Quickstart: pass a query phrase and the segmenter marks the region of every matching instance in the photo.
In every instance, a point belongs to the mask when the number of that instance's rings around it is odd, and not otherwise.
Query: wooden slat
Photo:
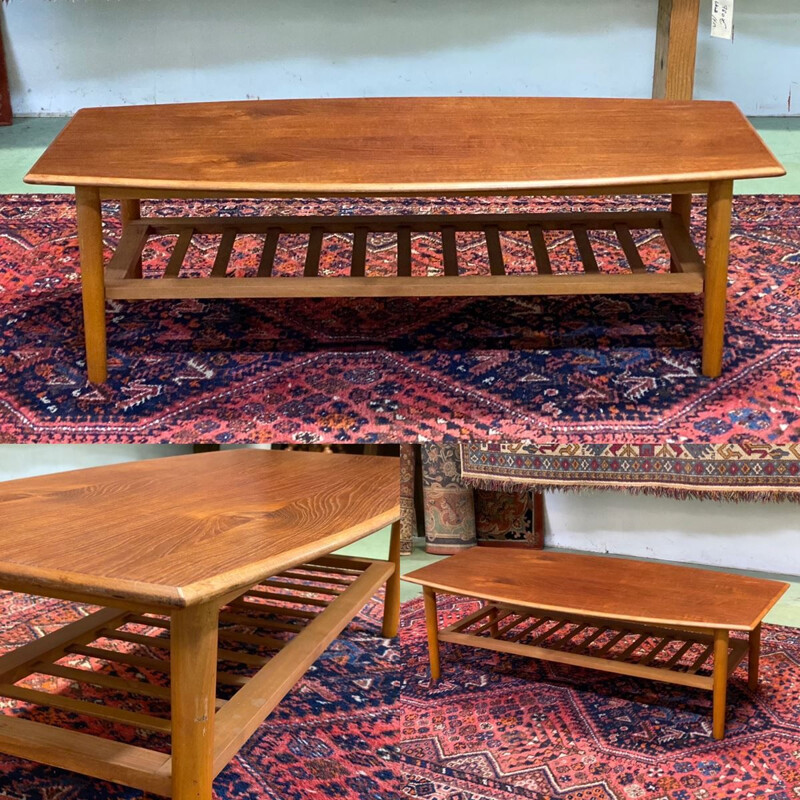
[[[619,654],[618,658],[625,659],[632,655],[649,637],[649,634],[640,634],[623,652]]]
[[[267,278],[271,276],[273,271],[275,257],[281,231],[279,227],[271,226],[266,231],[264,243],[257,272],[257,277],[262,278]]]
[[[356,226],[353,236],[353,244],[351,268],[350,275],[353,277],[363,277],[365,273],[367,242],[367,237],[368,229],[363,226]]]
[[[498,623],[513,613],[511,610],[502,610],[502,611],[469,633],[472,635],[478,635],[493,627]]]
[[[615,225],[621,222],[631,229],[659,229],[670,211],[634,212],[612,212],[583,213],[561,212],[530,214],[449,214],[312,216],[308,215],[265,217],[237,217],[234,222],[224,217],[149,217],[141,219],[140,224],[148,226],[152,232],[160,234],[179,233],[186,227],[192,227],[199,234],[219,234],[232,227],[244,234],[262,234],[274,227],[287,234],[308,234],[315,227],[321,227],[329,233],[351,234],[357,227],[364,227],[369,233],[396,233],[404,228],[412,233],[429,233],[444,226],[459,232],[480,232],[488,225],[495,226],[501,231],[522,231],[533,225],[541,231],[568,230],[575,224],[581,224],[591,229],[613,230]]]
[[[687,674],[683,672],[668,671],[658,667],[646,667],[639,664],[601,658],[595,656],[559,650],[490,637],[475,637],[470,634],[458,633],[442,633],[439,638],[444,641],[529,657],[549,661],[619,674],[633,676],[697,688],[711,689],[710,678],[704,676]]]
[[[171,792],[171,783],[168,772],[170,757],[166,754],[80,732],[61,729],[48,724],[36,722],[19,717],[0,715],[0,751],[9,755],[27,759],[59,768],[76,771],[94,778],[132,787],[160,796],[168,796]]]
[[[411,277],[412,271],[411,227],[403,225],[397,228],[398,277]]]
[[[599,268],[587,232],[587,228],[583,225],[575,225],[572,229],[578,250],[586,273],[599,273]]]
[[[583,623],[577,626],[565,636],[557,642],[555,642],[549,646],[559,649],[564,649],[572,640],[576,636],[588,627],[588,623]]]
[[[512,636],[509,641],[515,642],[521,639],[538,628],[543,624],[550,620],[544,619],[539,619],[525,627]]]
[[[658,641],[654,646],[639,662],[641,665],[646,666],[655,659],[658,654],[664,650],[671,641],[669,637],[665,637]]]
[[[63,678],[79,684],[88,684],[122,691],[127,693],[153,697],[166,700],[170,699],[170,687],[152,684],[142,681],[127,680],[116,676],[92,670],[79,669],[59,664],[37,664],[35,672]]]
[[[675,214],[663,216],[661,230],[671,256],[671,268],[673,272],[682,273],[688,273],[700,275],[704,273],[704,262],[679,216]]]
[[[146,222],[140,221],[132,221],[123,232],[119,242],[106,268],[105,274],[106,280],[122,280],[132,278],[138,268],[142,252],[150,234],[150,229]]]
[[[257,602],[248,601],[244,595],[231,600],[230,605],[240,609],[244,609],[250,611],[259,616],[265,613],[276,614],[303,619],[311,619],[317,616],[319,612],[295,608],[291,606],[281,606]],[[293,630],[298,629],[296,625],[291,627],[282,629],[289,630]],[[269,622],[270,625],[277,625],[278,623]],[[276,595],[282,599],[285,598],[281,595]]]
[[[352,585],[352,580],[348,580],[328,576],[314,575],[309,572],[300,572],[292,570],[280,573],[276,578],[289,578],[295,580],[307,581],[324,584],[344,586],[346,587]],[[305,587],[310,591],[315,587]]]
[[[290,632],[298,632],[302,630],[302,626],[263,620],[253,616],[236,614],[228,612],[220,612],[220,621],[228,623],[235,624],[268,630],[274,630]]]
[[[285,574],[262,581],[260,585],[269,587],[289,589],[295,591],[332,595],[336,596],[343,590],[320,586],[309,586],[282,580]],[[245,594],[254,594],[250,591]],[[346,582],[347,586],[352,582]]]
[[[544,631],[534,638],[530,644],[531,646],[535,646],[544,641],[570,623],[568,620],[562,620],[550,629]]]
[[[609,629],[601,625],[596,630],[576,647],[573,652],[578,653],[583,653],[588,652],[591,644],[605,633],[609,631]]]
[[[620,223],[615,226],[615,231],[630,268],[634,272],[645,272],[646,268],[642,260],[637,247],[633,239],[629,229],[624,223]]]
[[[490,267],[490,274],[495,275],[505,275],[505,268],[503,254],[500,240],[498,227],[494,225],[489,225],[484,228]]]
[[[319,572],[330,574],[334,574],[357,577],[363,572],[363,568],[355,567],[331,566],[331,559],[323,561],[319,559],[302,566],[305,568]]]
[[[321,607],[327,607],[328,601],[307,596],[289,595],[285,595],[278,593],[253,589],[247,592],[247,596],[290,603],[310,605]]]
[[[492,609],[490,606],[483,606],[483,607],[457,621],[450,626],[441,629],[445,631],[451,630],[456,631],[460,631],[474,623],[484,618],[491,613]]]
[[[532,615],[529,613],[525,613],[503,626],[499,628],[496,635],[501,636],[527,621]]]
[[[56,695],[11,684],[0,684],[0,696],[7,697],[31,704],[55,708],[91,717],[118,724],[123,724],[164,733],[169,733],[171,729],[170,720],[86,701],[60,695]]]
[[[536,269],[539,275],[552,275],[552,268],[546,243],[543,234],[542,224],[530,224],[527,227],[534,255]]]
[[[166,267],[164,273],[163,277],[170,278],[178,277],[180,270],[193,237],[194,232],[192,228],[186,228],[180,232],[178,239],[173,249]]]
[[[55,661],[65,654],[71,645],[90,641],[96,636],[96,632],[107,626],[125,620],[127,612],[112,608],[105,608],[67,625],[51,633],[12,650],[0,657],[0,682],[13,683],[28,674],[35,663],[43,661]]]
[[[321,277],[297,279],[252,278],[245,280],[232,280],[225,278],[186,278],[107,282],[106,297],[113,299],[152,299],[298,297],[409,297],[539,295],[566,296],[592,294],[701,293],[703,288],[702,274],[646,273],[607,274],[542,275],[513,275],[495,276],[477,275],[425,277],[410,277],[399,280],[394,277]]]
[[[671,669],[674,665],[678,663],[685,654],[695,643],[694,641],[688,641],[681,646],[663,666],[664,669]]]
[[[713,651],[713,644],[706,646],[700,653],[692,664],[687,670],[688,673],[693,674],[697,672],[708,659]]]
[[[286,646],[287,642],[273,637],[244,633],[221,628],[218,632],[218,636],[220,640],[251,644],[263,647],[269,649],[280,649]]]
[[[297,636],[245,685],[216,716],[214,774],[218,773],[292,687],[299,678],[362,608],[365,603],[393,572],[394,563],[375,562],[354,582],[352,587],[334,600],[329,607],[310,623],[303,633]]]
[[[614,647],[618,642],[631,632],[624,630],[622,631],[618,631],[595,655],[595,657],[601,658],[606,656]]]
[[[458,259],[456,237],[456,228],[450,225],[441,226],[442,251],[444,272],[445,276],[454,277],[458,277]]]
[[[170,672],[170,664],[168,660],[151,658],[135,654],[115,651],[109,649],[79,644],[74,644],[67,647],[67,652],[107,661],[156,670],[166,673]]]
[[[320,260],[324,234],[324,229],[319,226],[315,226],[310,229],[304,271],[304,277],[313,277],[318,276],[319,272]]]
[[[220,279],[225,278],[232,251],[237,233],[236,229],[228,227],[224,230],[211,272],[211,277]]]

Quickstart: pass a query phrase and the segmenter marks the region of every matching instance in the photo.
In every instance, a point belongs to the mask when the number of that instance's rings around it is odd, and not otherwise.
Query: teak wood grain
[[[432,591],[475,597],[492,601],[568,614],[575,614],[669,626],[752,631],[789,586],[785,583],[695,568],[617,558],[513,549],[503,551],[503,557],[508,559],[509,570],[498,571],[497,551],[474,548],[406,574],[403,579],[429,587]]]
[[[109,605],[181,607],[220,598],[287,568],[332,551],[399,520],[399,471],[397,459],[284,451],[238,450],[159,459],[15,480],[0,484],[0,586],[47,595],[100,600]]]
[[[669,184],[784,175],[783,169],[736,106],[730,102],[572,98],[385,98],[246,101],[82,109],[78,112],[26,176],[27,182],[140,190],[205,191],[277,195],[437,193],[442,192],[513,192]]]

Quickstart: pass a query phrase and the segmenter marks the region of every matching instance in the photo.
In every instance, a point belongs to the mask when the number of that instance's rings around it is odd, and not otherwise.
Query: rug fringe
[[[732,502],[784,502],[788,501],[800,503],[800,487],[776,488],[730,487],[702,488],[630,482],[618,482],[599,483],[577,480],[571,480],[563,483],[553,480],[532,478],[518,479],[480,477],[462,473],[461,478],[464,484],[474,489],[501,492],[522,492],[536,489],[543,491],[575,492],[606,491],[622,492],[633,495],[647,495],[681,500],[692,499]]]

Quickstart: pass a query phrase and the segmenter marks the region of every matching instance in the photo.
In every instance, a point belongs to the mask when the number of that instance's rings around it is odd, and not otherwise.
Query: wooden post
[[[12,111],[7,64],[3,39],[3,30],[4,26],[0,23],[0,125],[6,126],[12,124]]]
[[[679,215],[687,230],[691,231],[691,218],[692,198],[692,194],[676,194],[671,197],[671,211]]]
[[[725,731],[726,705],[726,697],[728,677],[728,664],[729,634],[728,630],[716,629],[714,633],[714,657],[713,680],[713,716],[712,721],[713,737],[718,740],[724,739]]]
[[[704,375],[714,378],[721,374],[723,354],[727,288],[727,279],[729,255],[732,206],[732,180],[712,182],[709,187],[707,206],[707,224],[704,295],[704,314],[702,370]]]
[[[700,0],[659,0],[652,96],[657,99],[690,100],[693,98]]]
[[[749,634],[748,667],[748,686],[750,690],[754,692],[758,690],[759,676],[759,668],[761,645],[761,637],[762,627],[760,622]]]
[[[120,205],[120,211],[123,233],[129,222],[141,219],[141,204],[139,199],[122,199]],[[142,262],[140,257],[134,268],[134,273],[133,277],[138,278],[142,278]]]
[[[214,723],[216,688],[218,624],[218,608],[212,602],[177,610],[172,614],[171,637],[171,710],[172,732],[172,800],[212,800],[214,741]]]
[[[387,638],[392,638],[397,635],[399,627],[400,603],[400,548],[401,544],[400,535],[400,522],[398,521],[391,525],[391,531],[388,560],[394,564],[396,570],[386,581],[382,635]]]
[[[440,662],[438,632],[438,618],[436,602],[436,593],[429,587],[424,585],[423,592],[429,650],[430,669],[432,682],[440,679]]]
[[[76,187],[77,223],[81,268],[84,328],[88,377],[91,382],[102,383],[107,379],[107,364],[104,273],[101,207],[98,189],[91,187]]]
[[[497,608],[493,606],[489,610],[489,617],[491,624],[489,628],[490,636],[494,638],[497,638],[499,632],[497,619],[498,617]]]

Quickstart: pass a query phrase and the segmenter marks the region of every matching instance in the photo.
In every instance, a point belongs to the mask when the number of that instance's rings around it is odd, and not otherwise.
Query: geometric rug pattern
[[[430,683],[423,607],[420,599],[404,605],[402,639],[406,677],[401,698],[402,740],[395,749],[405,772],[404,795],[432,800],[508,800],[556,798],[566,800],[680,800],[759,797],[787,800],[800,796],[800,630],[764,625],[760,689],[754,694],[747,689],[746,664],[738,666],[729,683],[726,739],[716,742],[711,735],[711,692],[682,687],[449,644],[442,644],[442,678],[435,686]],[[440,596],[440,624],[447,625],[478,605],[473,601]]]
[[[736,197],[724,372],[719,380],[708,380],[700,372],[701,300],[698,296],[651,296],[248,300],[236,301],[115,301],[108,304],[110,379],[100,387],[86,383],[73,198],[47,195],[0,197],[0,442],[217,442],[248,441],[319,442],[412,442],[428,440],[531,441],[539,443],[786,442],[800,429],[800,197]],[[596,210],[609,206],[603,200],[473,199],[379,199],[221,202],[213,205],[166,201],[144,209],[151,215],[199,214],[418,213]],[[432,233],[413,238],[413,273],[435,276],[441,272],[441,240]],[[285,236],[278,251],[275,272],[301,281],[305,243],[302,236]],[[366,274],[382,274],[395,259],[396,240],[376,234],[369,239]],[[460,269],[467,274],[486,270],[484,242],[466,233],[458,239]],[[345,236],[326,235],[320,269],[327,275],[346,268],[350,243]],[[530,271],[530,243],[514,233],[501,236],[508,272]],[[239,237],[230,263],[233,274],[246,275],[254,270],[261,244],[256,237]],[[647,231],[637,234],[637,245],[654,271],[668,269],[669,256],[659,235]],[[553,264],[566,273],[578,267],[572,237],[553,234],[548,240]],[[603,270],[617,271],[623,259],[612,233],[596,232],[592,241]],[[203,271],[216,245],[198,238],[187,257],[187,271]],[[172,240],[153,239],[145,252],[145,273],[163,262]],[[108,253],[120,235],[115,205],[106,205]],[[652,201],[623,199],[612,201],[614,208],[645,209]],[[702,242],[703,212],[699,201],[694,216],[695,238]]]

